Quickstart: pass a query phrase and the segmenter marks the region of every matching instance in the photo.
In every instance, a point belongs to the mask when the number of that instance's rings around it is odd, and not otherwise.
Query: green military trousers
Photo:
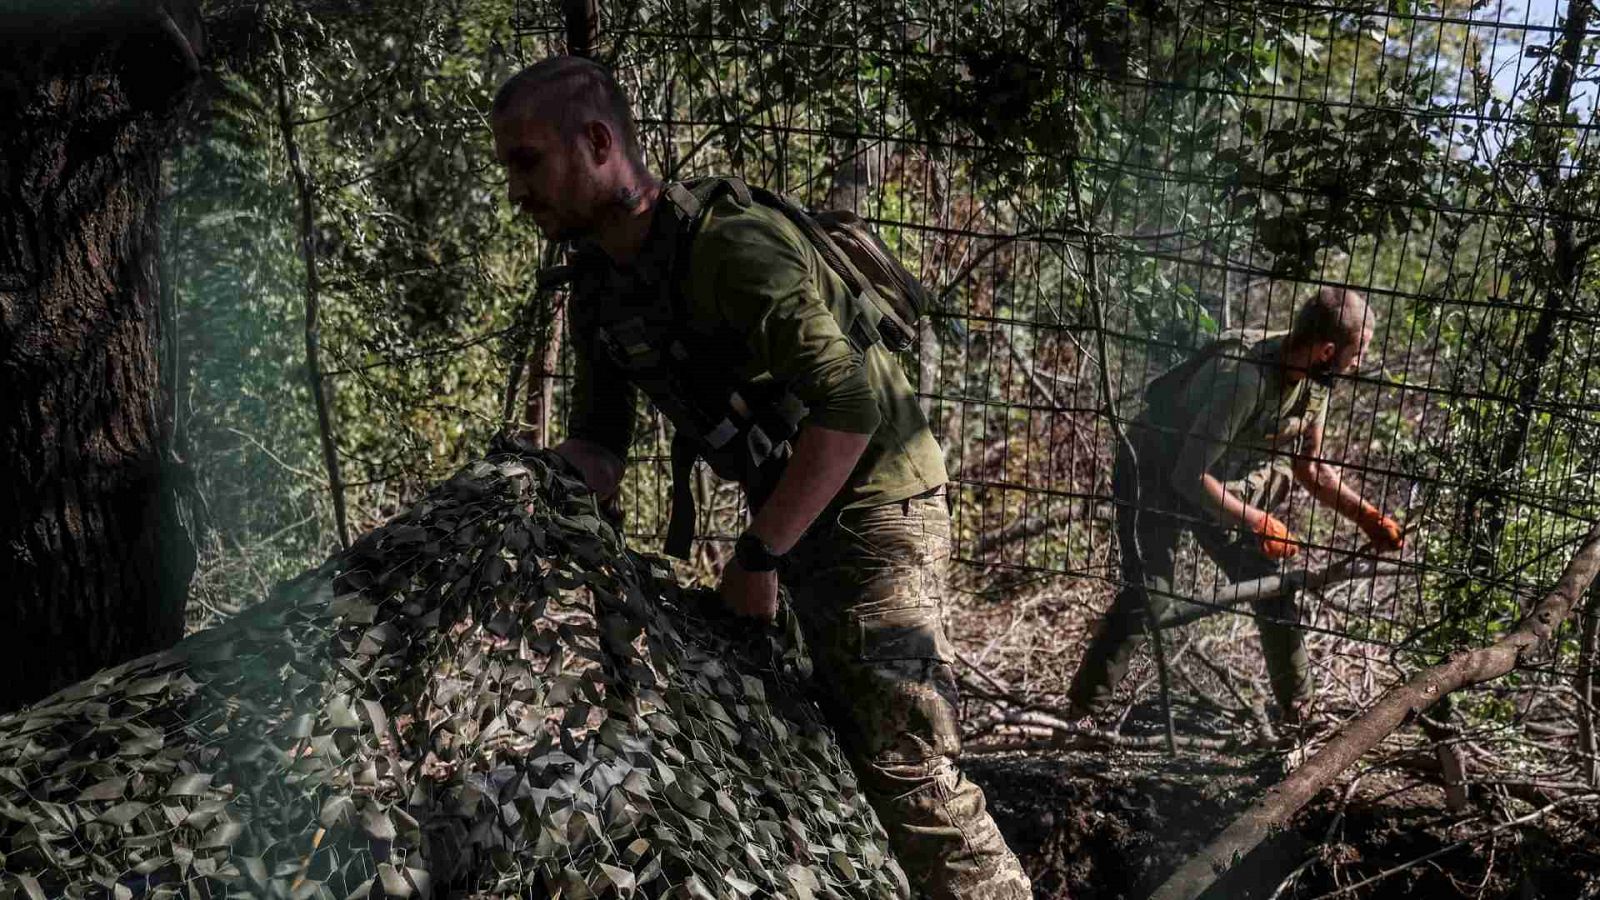
[[[961,774],[954,763],[960,749],[956,682],[952,654],[940,617],[951,550],[950,521],[942,489],[904,501],[863,509],[850,509],[817,524],[791,553],[783,577],[803,626],[828,717],[890,839],[891,847],[917,895],[939,900],[1024,900],[1031,897],[1030,882],[987,811],[983,791]]]
[[[1133,465],[1121,451],[1112,474],[1119,542],[1122,549],[1122,588],[1095,631],[1069,689],[1069,700],[1075,708],[1098,715],[1104,712],[1118,683],[1125,677],[1131,658],[1146,638],[1146,608],[1158,622],[1171,613],[1187,613],[1195,605],[1177,597],[1173,589],[1180,535],[1187,530],[1194,534],[1200,546],[1234,583],[1278,573],[1279,563],[1261,553],[1253,536],[1232,533],[1171,490],[1153,466],[1141,467],[1138,492],[1134,492]],[[1274,697],[1283,710],[1309,700],[1314,686],[1304,646],[1295,595],[1288,594],[1253,602],[1256,623]],[[1257,507],[1273,507],[1287,495],[1288,481],[1281,478],[1258,479],[1245,499]],[[1135,533],[1134,512],[1138,506],[1137,534],[1144,564],[1144,583],[1139,583],[1128,549]],[[1157,454],[1146,450],[1139,458],[1153,461]]]

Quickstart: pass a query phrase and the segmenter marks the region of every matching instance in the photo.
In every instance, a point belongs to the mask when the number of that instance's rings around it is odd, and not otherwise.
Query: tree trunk
[[[881,184],[887,151],[881,144],[857,138],[850,138],[842,142],[841,151],[834,166],[830,186],[823,203],[823,209],[841,209],[861,213],[864,205]]]
[[[153,3],[125,13],[118,4],[77,4],[75,19],[51,10],[0,16],[0,244],[0,467],[6,474],[0,493],[0,580],[8,597],[0,635],[0,711],[16,708],[104,667],[170,644],[182,636],[184,594],[194,563],[193,544],[176,529],[172,492],[164,488],[164,458],[171,425],[156,355],[160,339],[157,206],[162,152],[170,137],[173,115],[197,69],[192,9],[175,14]]]
[[[565,294],[550,292],[546,303],[541,304],[541,323],[539,336],[530,352],[531,369],[529,373],[528,395],[523,417],[528,427],[527,435],[532,448],[549,447],[554,413],[554,387],[559,367],[566,327]]]
[[[1482,465],[1496,485],[1518,479],[1533,423],[1535,403],[1545,382],[1544,374],[1557,343],[1557,328],[1577,294],[1584,273],[1585,263],[1568,210],[1550,210],[1548,252],[1542,240],[1529,250],[1539,259],[1534,268],[1542,271],[1543,302],[1538,317],[1512,361],[1520,375],[1515,386],[1515,401],[1508,404],[1508,426],[1497,445],[1486,446]],[[1571,103],[1574,78],[1582,54],[1594,0],[1572,0],[1558,45],[1552,48],[1556,60],[1542,98],[1542,116],[1551,124],[1562,122]],[[1474,539],[1467,569],[1477,578],[1492,577],[1507,519],[1506,496],[1502,491],[1490,486],[1469,502],[1464,526]],[[1576,193],[1563,183],[1580,175],[1562,175],[1568,128],[1548,127],[1542,130],[1538,145],[1538,183],[1548,197],[1571,197]]]
[[[299,239],[305,272],[304,335],[307,374],[317,416],[319,437],[333,510],[336,534],[341,549],[348,547],[349,535],[342,474],[340,468],[329,393],[330,387],[322,372],[320,344],[320,281],[318,273],[315,225],[315,188],[300,155],[295,133],[294,118],[288,97],[286,63],[280,46],[278,50],[276,88],[280,130],[293,179],[299,210]]]
[[[1580,629],[1578,672],[1575,681],[1578,721],[1578,750],[1585,755],[1581,763],[1591,787],[1600,788],[1600,735],[1597,735],[1596,704],[1600,699],[1596,684],[1596,674],[1600,667],[1600,583],[1591,586]]]

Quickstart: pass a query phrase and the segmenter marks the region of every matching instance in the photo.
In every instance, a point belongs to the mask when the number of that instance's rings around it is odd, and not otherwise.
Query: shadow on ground
[[[1187,752],[1172,760],[1158,753],[1064,751],[1050,756],[974,756],[963,761],[963,771],[986,790],[995,818],[1032,877],[1039,900],[1145,898],[1167,874],[1283,774],[1278,757],[1242,752],[1236,756]],[[1460,816],[1444,812],[1442,792],[1414,777],[1377,773],[1366,778],[1339,817],[1342,795],[1327,790],[1297,818],[1295,829],[1266,843],[1205,897],[1245,900],[1322,897],[1483,832],[1505,819],[1504,805],[1489,802],[1485,788],[1479,802]],[[1475,840],[1340,897],[1600,898],[1600,823],[1573,806],[1568,814]],[[1513,799],[1510,807],[1520,815],[1538,807]]]

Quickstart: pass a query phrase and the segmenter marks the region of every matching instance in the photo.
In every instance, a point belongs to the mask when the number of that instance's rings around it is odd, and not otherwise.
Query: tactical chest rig
[[[846,310],[834,310],[840,328],[858,355],[877,342],[897,351],[911,342],[917,305],[908,317],[881,295],[902,287],[897,283],[875,290],[880,271],[868,278],[856,264],[857,249],[831,238],[821,221],[831,228],[856,226],[870,236],[858,219],[814,219],[789,199],[728,177],[668,184],[660,200],[673,226],[661,233],[655,228],[640,260],[653,262],[657,283],[630,297],[619,296],[605,280],[604,260],[581,252],[573,268],[573,324],[580,341],[593,334],[596,349],[646,393],[674,425],[671,459],[673,490],[665,553],[687,560],[694,530],[693,464],[703,457],[719,477],[744,484],[752,509],[758,509],[775,487],[792,452],[791,444],[809,410],[787,384],[764,372],[746,379],[752,360],[745,334],[734,332],[726,323],[694,320],[685,289],[692,243],[709,209],[726,196],[744,209],[757,202],[784,213],[845,284],[852,299]],[[919,293],[922,288],[908,275],[904,275]],[[869,269],[876,256],[865,259]]]

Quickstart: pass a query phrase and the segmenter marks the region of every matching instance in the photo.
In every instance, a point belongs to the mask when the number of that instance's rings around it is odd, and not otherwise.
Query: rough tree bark
[[[181,637],[186,587],[194,565],[193,546],[176,528],[172,492],[164,489],[164,456],[171,426],[157,362],[159,319],[157,203],[162,152],[198,67],[198,21],[193,2],[119,3],[102,0],[71,5],[71,14],[47,4],[10,5],[0,16],[0,430],[0,580],[7,594],[0,632],[0,711],[16,708],[105,666],[157,649]]]
[[[1554,588],[1537,604],[1517,628],[1490,646],[1453,655],[1447,662],[1422,671],[1405,684],[1392,689],[1362,715],[1346,725],[1320,751],[1230,824],[1217,838],[1189,859],[1151,895],[1151,900],[1194,900],[1207,890],[1219,877],[1275,830],[1286,826],[1300,808],[1388,735],[1456,690],[1502,677],[1549,644],[1600,570],[1600,524],[1594,525]]]

